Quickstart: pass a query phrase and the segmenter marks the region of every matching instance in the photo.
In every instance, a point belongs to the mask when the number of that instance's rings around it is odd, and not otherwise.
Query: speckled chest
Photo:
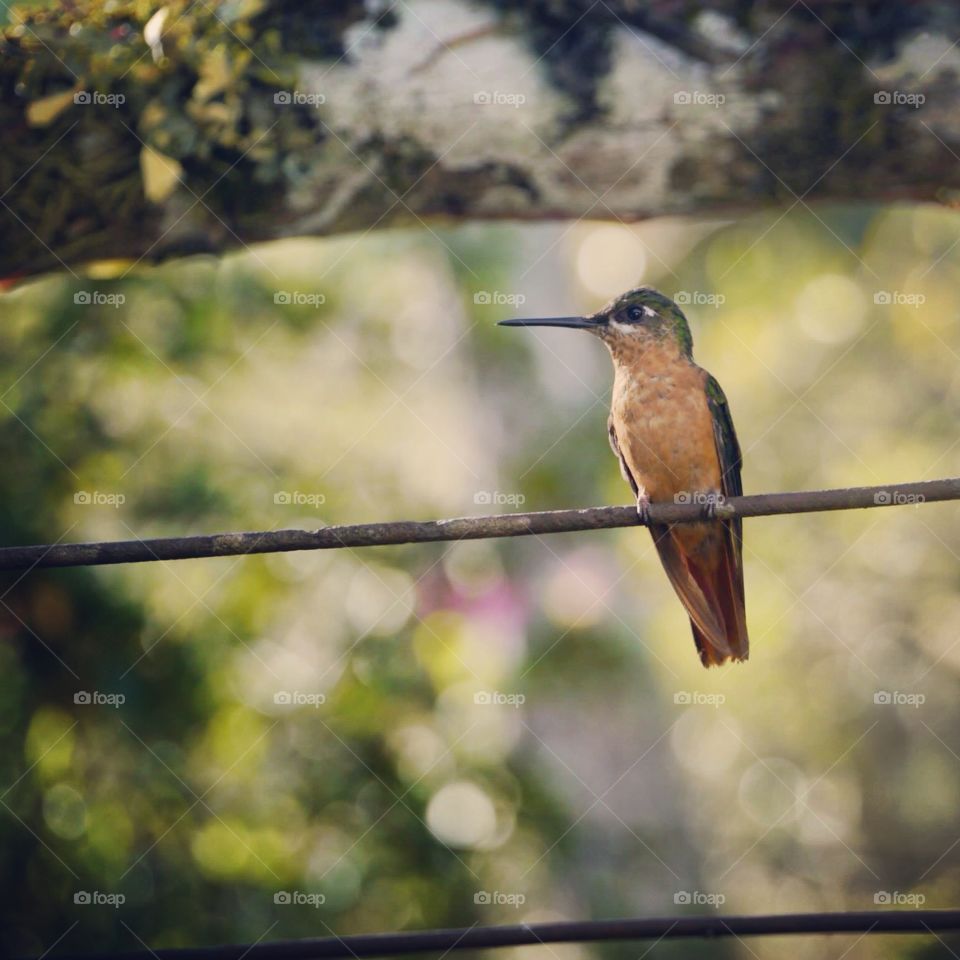
[[[681,491],[719,490],[720,472],[713,431],[713,424],[705,390],[706,372],[667,346],[648,345],[630,353],[614,353],[615,372],[611,416],[621,450],[631,474],[652,500],[671,499]]]

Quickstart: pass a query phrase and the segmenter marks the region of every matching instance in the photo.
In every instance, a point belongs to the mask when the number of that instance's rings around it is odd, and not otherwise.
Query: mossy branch
[[[218,252],[265,240],[447,219],[637,219],[664,214],[712,215],[767,205],[834,200],[955,200],[960,184],[960,116],[954,107],[960,92],[959,7],[951,4],[877,5],[867,18],[852,4],[730,4],[660,5],[611,0],[584,12],[581,3],[449,3],[439,7],[265,0],[206,4],[169,0],[160,6],[129,0],[80,0],[72,4],[14,8],[0,42],[0,118],[6,137],[0,160],[0,278],[15,278],[111,258],[137,264],[195,252]]]

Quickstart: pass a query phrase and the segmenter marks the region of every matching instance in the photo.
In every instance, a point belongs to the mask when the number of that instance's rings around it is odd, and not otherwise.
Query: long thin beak
[[[575,317],[531,318],[510,319],[499,321],[498,325],[519,327],[532,326],[545,326],[578,329],[590,329],[602,326],[603,322],[590,317]]]

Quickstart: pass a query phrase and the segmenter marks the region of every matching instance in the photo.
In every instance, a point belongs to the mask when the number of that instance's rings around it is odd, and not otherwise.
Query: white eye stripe
[[[644,306],[643,309],[644,315],[649,318],[653,318],[656,314],[650,307]]]

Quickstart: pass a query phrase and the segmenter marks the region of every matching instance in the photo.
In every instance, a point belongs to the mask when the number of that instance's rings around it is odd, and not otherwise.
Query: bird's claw
[[[716,493],[708,493],[705,498],[703,510],[704,519],[709,520],[713,520],[717,519],[718,513],[718,507],[723,501],[723,495]]]
[[[637,512],[641,524],[645,526],[650,526],[650,501],[648,497],[640,495],[637,499]]]

